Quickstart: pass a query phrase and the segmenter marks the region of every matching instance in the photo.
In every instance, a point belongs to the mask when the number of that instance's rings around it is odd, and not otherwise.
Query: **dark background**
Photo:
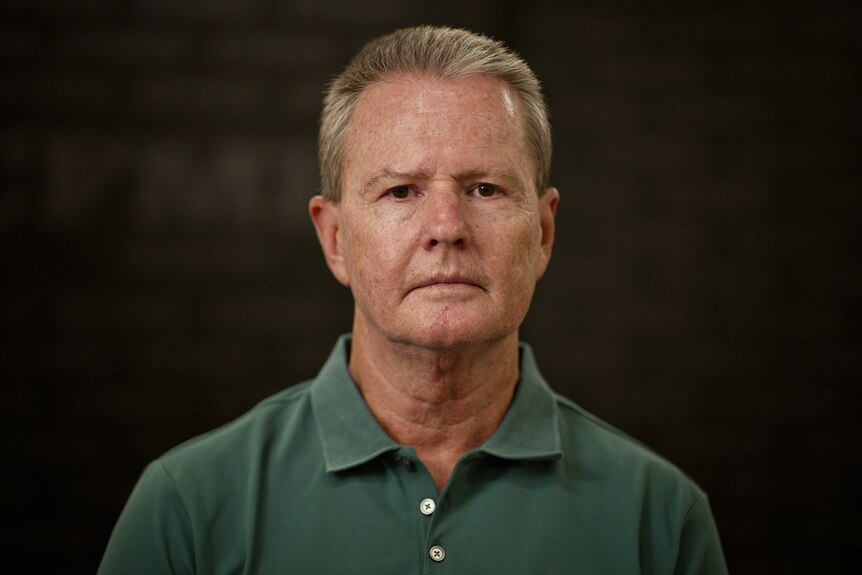
[[[54,2],[0,0],[0,250],[4,269],[0,292],[2,411],[2,517],[15,534],[2,537],[3,557],[24,559],[39,572],[92,573],[122,506],[144,464],[179,442],[232,419],[269,394],[315,375],[338,335],[350,327],[350,294],[329,277],[306,214],[307,199],[316,192],[316,124],[323,85],[367,39],[398,27],[426,22],[464,26],[503,39],[529,61],[545,84],[555,130],[554,182],[562,191],[555,256],[521,336],[533,344],[546,377],[560,391],[676,462],[709,492],[733,573],[838,572],[862,534],[852,510],[858,489],[860,348],[860,250],[852,240],[860,221],[860,19],[855,12],[814,2],[726,3],[685,7],[662,3],[450,0],[424,4],[397,0],[359,1],[183,0]]]

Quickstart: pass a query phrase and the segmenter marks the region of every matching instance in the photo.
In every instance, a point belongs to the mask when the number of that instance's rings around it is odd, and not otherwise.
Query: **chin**
[[[365,308],[357,305],[357,328],[362,326],[391,343],[437,351],[456,350],[497,343],[517,333],[520,322],[526,314],[525,308],[522,314],[510,313],[500,313],[499,310],[487,307],[450,305],[404,310],[397,309],[387,314],[379,310],[369,314]]]
[[[497,342],[502,340],[517,331],[517,324],[508,330],[503,326],[491,326],[485,322],[465,321],[466,318],[460,318],[461,321],[455,321],[450,318],[448,321],[439,321],[427,322],[412,329],[403,331],[400,337],[394,338],[406,344],[410,344],[427,349],[440,351],[462,349],[469,347]]]

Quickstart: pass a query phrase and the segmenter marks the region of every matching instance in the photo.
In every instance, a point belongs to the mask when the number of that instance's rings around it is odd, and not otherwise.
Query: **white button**
[[[434,561],[438,562],[442,561],[445,557],[445,550],[440,546],[433,546],[430,550],[430,556]]]
[[[428,498],[421,500],[419,508],[422,514],[427,515],[431,515],[435,511],[436,505],[433,499]]]

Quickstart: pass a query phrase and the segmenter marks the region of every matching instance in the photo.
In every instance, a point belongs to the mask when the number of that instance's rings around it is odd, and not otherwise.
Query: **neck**
[[[354,325],[349,370],[370,410],[383,429],[397,443],[414,447],[419,458],[430,472],[438,490],[442,490],[457,462],[465,453],[484,444],[498,428],[511,402],[519,375],[517,331],[500,340],[471,346],[460,346],[456,349],[429,349],[388,340],[357,321]]]

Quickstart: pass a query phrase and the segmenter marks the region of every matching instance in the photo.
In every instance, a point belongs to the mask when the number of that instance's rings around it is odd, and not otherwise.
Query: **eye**
[[[471,193],[474,195],[487,198],[492,197],[501,191],[495,186],[491,184],[485,183],[480,183],[471,190]]]
[[[398,187],[391,188],[388,192],[389,195],[396,199],[406,199],[410,196],[411,192],[410,188],[407,186],[396,186]]]

